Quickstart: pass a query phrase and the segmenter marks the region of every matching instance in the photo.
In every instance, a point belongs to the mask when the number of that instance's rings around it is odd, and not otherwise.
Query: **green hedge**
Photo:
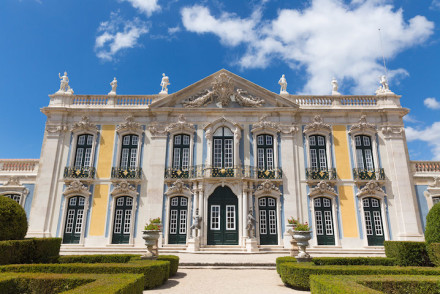
[[[59,293],[78,294],[82,293],[93,294],[103,293],[110,294],[135,294],[142,293],[144,288],[144,278],[142,274],[118,274],[112,275],[80,274],[56,274],[34,273],[4,273],[0,275],[0,281],[1,293],[5,294],[28,293],[42,293],[46,294]]]
[[[43,263],[56,262],[59,257],[59,252],[61,244],[61,238],[35,238],[33,239],[1,241],[0,242],[0,265],[9,264],[34,263]]]
[[[398,241],[385,241],[384,244],[385,249],[385,253],[388,258],[392,258],[396,259],[396,265],[405,266],[432,266],[426,248],[425,242]]]
[[[309,290],[310,285],[309,282],[310,275],[440,275],[440,268],[430,267],[410,267],[388,266],[362,266],[364,265],[354,266],[331,265],[325,266],[317,266],[311,263],[284,263],[280,265],[280,273],[282,281],[287,285],[296,289],[305,290]]]
[[[0,194],[0,229],[0,241],[9,240],[20,240],[24,239],[28,229],[28,225],[27,218],[25,211],[17,202],[7,197],[5,197]]]
[[[321,257],[317,258],[313,258],[312,261],[315,265],[375,265],[392,266],[396,265],[396,260],[391,258],[379,257]]]
[[[279,265],[286,262],[297,262],[296,258],[288,256],[284,256],[286,257],[278,257],[276,260],[276,269],[278,274],[280,274],[280,272]]]
[[[175,275],[177,273],[179,264],[179,258],[178,256],[170,255],[159,255],[157,259],[158,260],[169,261],[170,263],[170,271],[169,275],[170,277]]]
[[[63,264],[38,264],[12,265],[0,266],[0,272],[15,272],[38,273],[83,273],[106,274],[118,274],[122,273],[129,274],[143,274],[145,279],[145,289],[151,289],[165,283],[168,278],[170,267],[170,263],[167,261],[145,261],[141,264],[117,263],[83,264],[79,263]]]
[[[72,255],[60,256],[59,259],[59,263],[127,263],[133,258],[139,257],[139,255],[121,254],[113,254],[109,255]]]
[[[440,243],[430,243],[432,244],[427,244],[427,249],[430,260],[435,266],[440,266]]]
[[[430,210],[427,215],[426,219],[425,236],[425,240],[427,244],[436,243],[440,243],[440,204],[436,203]]]
[[[340,276],[326,275],[318,276],[312,275],[310,281],[311,292],[315,294],[352,294],[361,293],[365,294],[388,293],[408,293],[415,294],[438,293],[440,292],[440,277],[412,275],[405,275],[397,276],[393,275],[387,276]]]

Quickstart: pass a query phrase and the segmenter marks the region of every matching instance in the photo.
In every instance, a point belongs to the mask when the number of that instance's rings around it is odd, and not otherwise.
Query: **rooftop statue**
[[[332,86],[332,95],[341,95],[338,91],[338,82],[334,77],[331,82]]]
[[[385,75],[381,75],[383,76],[380,76],[380,81],[381,87],[380,85],[376,91],[376,95],[380,95],[395,94],[389,89],[389,85],[387,79]]]
[[[61,79],[60,84],[60,89],[56,92],[58,93],[71,94],[75,93],[72,91],[74,90],[70,88],[69,84],[69,80],[67,74],[67,72],[64,72],[64,74],[62,77],[59,72],[59,78]]]
[[[111,90],[108,94],[109,95],[116,95],[117,83],[116,77],[115,76],[113,80],[110,84],[112,89]]]
[[[158,94],[168,94],[168,86],[169,84],[170,86],[169,77],[164,74],[166,73],[163,73],[162,76],[163,76],[161,82],[161,84],[160,84],[162,88],[161,92]]]
[[[287,87],[287,82],[284,74],[283,74],[278,83],[281,87],[280,92],[280,94],[288,94],[287,89],[286,91]]]

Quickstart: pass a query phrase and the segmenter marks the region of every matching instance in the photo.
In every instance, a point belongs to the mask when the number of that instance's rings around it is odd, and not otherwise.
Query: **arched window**
[[[356,156],[358,169],[363,170],[370,171],[374,171],[374,165],[372,149],[371,139],[369,136],[363,135],[357,135],[359,136],[355,136]]]
[[[128,170],[132,170],[136,168],[137,162],[138,140],[138,135],[128,134],[130,135],[127,135],[123,136],[122,141],[121,156],[120,163],[120,168],[123,169]]]
[[[187,171],[188,171],[189,167],[190,153],[190,136],[184,134],[174,135],[173,148],[173,163],[172,165],[174,170]]]
[[[91,158],[93,143],[93,135],[85,134],[83,134],[78,136],[76,148],[75,157],[74,163],[75,169],[78,169],[91,166]]]
[[[257,161],[258,175],[260,179],[263,176],[268,176],[272,173],[274,173],[275,164],[274,163],[274,144],[272,135],[263,134],[257,136]]]
[[[215,132],[213,136],[213,167],[216,168],[223,168],[221,169],[233,168],[234,163],[233,160],[233,133],[229,128],[225,127],[219,127]]]
[[[76,244],[80,243],[83,221],[84,217],[85,197],[79,196],[73,196],[68,199],[66,216],[63,240],[63,243],[68,244]]]
[[[22,196],[18,194],[14,194],[10,193],[12,194],[4,194],[3,196],[7,197],[15,201],[19,204],[20,204],[21,197]]]
[[[384,241],[384,234],[382,216],[380,204],[380,200],[372,197],[366,197],[362,199],[362,203],[364,214],[365,228],[369,246],[382,246]]]
[[[115,199],[115,205],[113,223],[113,227],[112,244],[128,244],[130,241],[131,230],[132,214],[133,202],[133,198],[129,196],[121,196]]]

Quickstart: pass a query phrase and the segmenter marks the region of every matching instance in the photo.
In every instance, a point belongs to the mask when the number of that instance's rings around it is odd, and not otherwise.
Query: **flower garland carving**
[[[180,114],[176,123],[172,123],[165,127],[165,131],[171,133],[171,132],[187,130],[193,132],[195,131],[195,128],[193,124],[187,122],[183,114]]]
[[[111,195],[115,196],[126,195],[133,197],[137,196],[138,194],[135,187],[131,185],[128,181],[122,181],[118,184],[117,184],[111,193]]]
[[[140,124],[134,121],[134,117],[133,116],[129,116],[125,118],[126,122],[118,126],[116,129],[117,132],[124,132],[128,131],[129,132],[133,132],[139,134],[141,134],[143,130]]]
[[[273,122],[267,120],[268,116],[269,115],[264,115],[260,117],[258,122],[252,125],[251,133],[252,131],[253,133],[258,131],[271,130],[275,132],[281,132],[285,134],[294,134],[298,131],[298,127],[295,125],[283,125],[279,123]]]
[[[265,181],[257,187],[256,192],[256,194],[271,194],[275,193],[276,194],[281,195],[280,189],[272,182],[269,180],[267,180]]]
[[[325,181],[320,181],[315,187],[311,188],[310,192],[310,196],[323,195],[327,194],[328,195],[337,196],[335,189],[331,186]]]
[[[314,120],[313,123],[311,123],[305,126],[304,130],[304,134],[309,134],[317,132],[324,132],[328,134],[331,132],[331,128],[329,124],[325,124],[323,121],[322,117],[320,115],[316,115],[313,119]]]
[[[83,116],[80,122],[74,123],[72,127],[72,131],[75,132],[86,131],[94,133],[98,133],[98,129],[96,125],[90,122],[89,118],[87,116]]]
[[[190,188],[186,185],[184,183],[181,179],[178,179],[178,180],[174,182],[170,188],[169,188],[165,194],[168,195],[173,195],[177,194],[184,195],[189,195],[192,193]]]
[[[385,195],[385,193],[381,187],[380,187],[378,182],[373,180],[369,181],[357,194],[358,197],[365,195],[376,195],[381,196]]]
[[[362,115],[358,123],[351,126],[350,131],[349,129],[349,134],[356,133],[365,133],[363,132],[376,133],[377,131],[376,126],[373,124],[367,122],[366,119],[366,115]]]
[[[91,194],[91,193],[85,185],[83,185],[81,181],[77,180],[71,182],[64,192],[62,193],[66,196],[73,195],[73,194],[77,195],[86,196],[90,196]]]

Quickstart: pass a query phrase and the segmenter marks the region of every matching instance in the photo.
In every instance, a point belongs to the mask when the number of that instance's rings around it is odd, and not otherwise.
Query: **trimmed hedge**
[[[168,261],[170,262],[170,270],[169,275],[170,277],[175,275],[177,273],[179,264],[179,258],[178,256],[170,255],[159,255],[157,258],[157,260]]]
[[[310,283],[311,292],[315,294],[348,294],[363,293],[367,294],[386,293],[408,293],[415,294],[438,293],[440,292],[440,277],[426,276],[403,275],[399,276],[389,275],[391,276],[339,276],[327,275],[317,276],[311,276]]]
[[[103,293],[114,294],[125,294],[142,293],[144,288],[144,278],[142,274],[125,274],[107,275],[85,274],[56,274],[34,273],[4,273],[0,275],[0,281],[1,293],[7,294],[26,293],[42,293],[46,294],[59,293],[78,294],[82,293],[93,294]]]
[[[425,240],[427,244],[436,243],[440,243],[440,204],[436,203],[430,210],[427,215],[426,220],[425,236]]]
[[[432,244],[427,244],[427,249],[430,260],[435,266],[440,266],[440,243],[430,243]]]
[[[280,264],[280,273],[282,281],[288,286],[301,290],[309,290],[310,286],[309,279],[311,275],[440,275],[440,269],[432,267],[409,267],[387,266],[343,266],[339,265],[317,266],[310,263],[292,263],[287,262],[287,263]]]
[[[399,241],[385,241],[384,244],[385,249],[385,253],[388,258],[392,258],[396,259],[396,265],[403,266],[432,266],[426,248],[425,242]]]
[[[59,263],[127,263],[133,258],[139,257],[139,255],[121,254],[114,254],[110,255],[72,255],[60,256],[59,259]]]
[[[59,257],[59,252],[61,244],[61,238],[35,238],[33,239],[1,241],[0,242],[0,265],[11,264],[34,263],[45,263],[56,262]]]
[[[7,197],[0,196],[0,241],[9,240],[23,240],[27,232],[28,226],[26,214],[23,208],[15,201]]]
[[[139,264],[120,263],[80,264],[82,263],[60,264],[38,264],[12,265],[0,266],[0,272],[11,272],[34,273],[83,273],[106,274],[118,274],[122,273],[129,274],[143,274],[145,280],[144,289],[151,289],[165,283],[168,278],[170,267],[170,263],[167,261],[148,261],[146,260]]]
[[[288,256],[284,256],[286,257],[278,257],[276,260],[276,269],[278,274],[280,274],[280,267],[279,269],[280,264],[287,262],[295,262],[295,263],[297,262],[296,258]]]
[[[373,265],[392,266],[396,265],[396,260],[391,258],[379,257],[321,257],[317,258],[313,258],[312,261],[315,265]]]

